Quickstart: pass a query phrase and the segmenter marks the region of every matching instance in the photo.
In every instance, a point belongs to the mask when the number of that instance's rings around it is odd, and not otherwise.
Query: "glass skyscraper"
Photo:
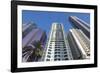
[[[24,62],[28,62],[26,61],[30,62],[37,61],[41,61],[42,52],[43,52],[45,47],[47,36],[46,37],[46,32],[39,28],[33,23],[30,23],[28,24],[24,26],[23,25],[22,34],[22,61]]]

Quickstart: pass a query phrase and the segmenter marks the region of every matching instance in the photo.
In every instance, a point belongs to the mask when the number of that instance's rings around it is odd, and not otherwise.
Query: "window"
[[[59,60],[60,62],[60,59],[56,59]]]
[[[65,60],[68,60],[68,58],[65,58]]]
[[[50,45],[49,48],[52,48]]]
[[[55,54],[60,54],[60,52],[55,52]]]
[[[57,54],[57,52],[54,53]]]
[[[48,49],[48,51],[51,51],[51,49]]]
[[[60,51],[60,49],[55,49],[55,51]]]
[[[51,44],[48,46],[53,46]]]
[[[63,51],[66,51],[66,49],[63,49]]]
[[[54,59],[54,61],[57,61],[57,59]]]
[[[67,57],[67,55],[64,55],[64,57]]]
[[[67,52],[64,52],[64,54],[67,54]]]
[[[50,59],[46,59],[46,61],[50,61]]]
[[[63,48],[66,48],[66,46],[63,46]]]
[[[53,59],[56,61],[60,61],[60,59]]]
[[[55,57],[60,57],[60,55],[55,55]]]
[[[51,52],[48,52],[48,54],[51,54]]]
[[[46,56],[49,58],[52,56],[48,55]]]

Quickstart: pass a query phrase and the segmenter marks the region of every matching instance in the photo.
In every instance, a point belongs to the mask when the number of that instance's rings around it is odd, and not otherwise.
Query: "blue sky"
[[[68,12],[54,12],[48,11],[50,12],[46,11],[35,11],[23,10],[22,13],[22,24],[26,24],[27,23],[32,22],[36,23],[37,26],[42,29],[46,31],[47,35],[49,33],[51,26],[51,25],[53,22],[62,23],[64,27],[64,31],[67,32],[68,32],[69,29],[73,27],[72,26],[70,22],[69,21],[69,16],[76,16],[81,19],[88,23],[90,23],[90,14],[88,13],[82,13]]]

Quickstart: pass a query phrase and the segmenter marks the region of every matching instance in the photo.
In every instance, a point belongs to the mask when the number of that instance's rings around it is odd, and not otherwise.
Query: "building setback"
[[[46,43],[47,35],[46,37],[46,32],[41,29],[37,27],[35,26],[37,25],[32,24],[28,24],[23,28],[23,32],[22,43],[22,61],[24,62],[31,61],[29,62],[34,61],[40,61],[41,59],[42,58],[38,59],[39,58],[35,59],[34,60],[35,56],[32,56],[32,55],[37,48],[36,46],[38,46],[36,45],[40,43],[42,47],[42,49],[43,51]]]
[[[69,18],[72,23],[74,27],[74,28],[81,29],[88,38],[90,38],[90,28],[89,24],[75,16],[70,16]]]
[[[90,58],[90,42],[87,36],[79,29],[70,29],[70,30],[67,35],[67,38],[72,52],[73,59],[85,59]]]
[[[54,23],[53,22],[51,29],[48,40],[46,47],[45,58],[44,56],[44,61],[57,61],[68,60],[72,60],[73,59],[71,51],[69,47],[69,45],[66,39],[65,40],[65,36],[63,26],[62,24]]]

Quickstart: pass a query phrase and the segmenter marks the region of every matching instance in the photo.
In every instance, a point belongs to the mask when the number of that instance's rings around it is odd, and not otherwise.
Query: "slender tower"
[[[72,52],[73,58],[74,59],[85,59],[90,58],[90,41],[86,35],[79,29],[70,29],[70,30],[67,36],[68,41]]]
[[[44,60],[47,61],[58,61],[65,60],[69,60],[73,59],[72,54],[67,41],[66,41],[64,32],[63,25],[62,24],[54,23],[53,22],[51,29],[47,44],[46,49],[45,56]]]

